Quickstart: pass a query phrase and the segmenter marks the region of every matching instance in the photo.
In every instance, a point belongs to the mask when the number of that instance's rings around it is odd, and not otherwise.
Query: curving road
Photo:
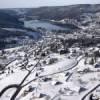
[[[100,88],[100,84],[97,85],[87,93],[83,96],[81,100],[85,100],[87,96],[97,89],[99,86]]]
[[[27,86],[27,85],[36,80],[40,78],[41,78],[53,75],[65,72],[70,70],[76,67],[79,63],[84,57],[84,54],[80,59],[76,61],[76,63],[69,68],[65,70],[53,73],[45,75],[38,76],[37,78],[31,80],[27,83],[23,85],[23,87]],[[68,79],[72,76],[72,75],[73,74],[69,75],[69,78]],[[77,60],[80,56],[76,58]]]

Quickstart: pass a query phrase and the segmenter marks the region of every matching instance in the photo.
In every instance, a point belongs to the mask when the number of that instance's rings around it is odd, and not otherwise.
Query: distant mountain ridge
[[[28,17],[30,16],[37,19],[42,19],[47,20],[45,19],[50,20],[61,20],[66,18],[75,19],[79,19],[80,15],[84,14],[85,13],[93,13],[100,12],[100,4],[80,4],[76,5],[62,6],[55,6],[47,7],[31,8],[20,8],[8,9],[0,10],[0,22],[1,20],[3,15],[8,14],[7,16],[9,16],[8,18],[10,17],[18,22],[18,20],[16,20],[16,15],[17,17],[21,17],[23,16]]]
[[[85,4],[83,5],[77,5],[65,6],[51,7],[44,7],[32,9],[28,12],[27,11],[27,15],[37,16],[38,19],[51,19],[60,20],[65,18],[69,18],[78,19],[81,14],[86,13],[91,13],[100,12],[100,5],[99,4],[93,5]]]
[[[93,4],[95,5],[91,4],[93,5],[89,4],[78,4],[80,5],[75,5],[63,6],[59,6],[45,7],[35,8],[31,8],[19,9],[19,11],[23,11],[26,16],[32,16],[37,18],[38,19],[46,19],[53,20],[51,19],[56,20],[60,20],[66,18],[78,19],[81,14],[86,13],[93,13],[100,12],[100,4]]]

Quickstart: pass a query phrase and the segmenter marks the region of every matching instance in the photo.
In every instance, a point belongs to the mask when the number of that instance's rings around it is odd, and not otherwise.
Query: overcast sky
[[[33,7],[48,6],[58,6],[65,5],[80,4],[92,4],[90,3],[95,4],[100,4],[100,0],[0,0],[0,8],[17,8],[15,7],[19,8],[28,7]]]

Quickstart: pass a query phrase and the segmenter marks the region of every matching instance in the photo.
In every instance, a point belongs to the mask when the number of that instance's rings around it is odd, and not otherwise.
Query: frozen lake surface
[[[58,26],[46,21],[34,20],[30,20],[32,21],[26,21],[24,22],[24,26],[28,28],[35,28],[33,29],[40,28],[38,27],[44,28],[49,31],[56,30],[67,30],[67,28],[65,28]]]

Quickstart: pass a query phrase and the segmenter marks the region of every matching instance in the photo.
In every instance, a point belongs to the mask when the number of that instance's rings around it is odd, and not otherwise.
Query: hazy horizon
[[[100,0],[94,0],[96,1],[88,0],[80,0],[82,1],[78,0],[72,0],[74,1],[69,0],[65,1],[66,0],[58,0],[60,1],[56,0],[29,0],[31,1],[27,0],[1,0],[3,1],[0,0],[0,8],[34,8],[48,6],[65,6],[69,5],[84,4],[100,4]]]

